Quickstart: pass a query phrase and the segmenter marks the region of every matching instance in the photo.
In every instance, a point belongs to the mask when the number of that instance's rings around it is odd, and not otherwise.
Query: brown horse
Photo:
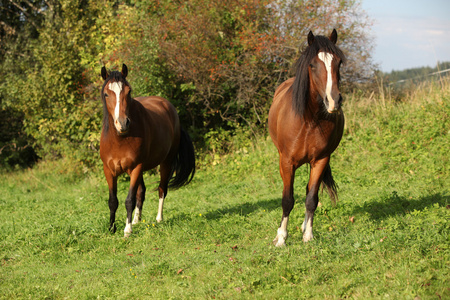
[[[270,135],[279,153],[280,173],[283,181],[282,206],[283,211],[281,223],[274,241],[275,246],[284,246],[288,234],[287,230],[289,215],[294,205],[293,188],[295,172],[297,168],[306,163],[310,163],[310,177],[306,189],[306,208],[305,219],[302,226],[303,240],[307,242],[313,238],[312,230],[314,213],[318,204],[318,192],[321,182],[325,184],[333,202],[337,196],[336,185],[333,179],[329,163],[331,154],[337,147],[342,137],[344,126],[344,117],[341,107],[342,98],[339,88],[340,75],[339,71],[341,63],[345,61],[344,53],[335,45],[337,38],[337,33],[334,29],[329,38],[321,36],[315,36],[310,31],[308,35],[308,45],[301,55],[296,64],[296,77],[288,79],[277,88],[269,114],[268,122]]]
[[[127,238],[132,232],[132,224],[138,223],[140,219],[146,190],[143,178],[143,172],[160,165],[159,206],[156,220],[160,223],[163,219],[163,205],[168,188],[178,188],[190,182],[195,174],[195,158],[193,145],[189,136],[180,126],[179,118],[175,108],[170,102],[163,98],[157,96],[132,98],[130,85],[126,80],[128,69],[124,63],[121,72],[115,71],[108,73],[104,66],[101,70],[101,75],[105,81],[101,93],[104,116],[100,144],[100,156],[103,162],[104,173],[109,187],[110,231],[116,232],[115,215],[118,207],[117,190],[117,177],[126,172],[130,177],[130,188],[125,204],[127,211],[127,218],[124,233]],[[132,214],[136,208],[133,221]]]

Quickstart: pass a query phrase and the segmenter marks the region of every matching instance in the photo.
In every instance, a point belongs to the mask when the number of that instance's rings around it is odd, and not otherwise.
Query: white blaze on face
[[[114,115],[115,120],[117,120],[119,119],[120,107],[120,94],[123,88],[123,83],[121,82],[113,82],[109,84],[109,89],[115,93],[116,97],[116,103]]]
[[[326,94],[328,100],[329,106],[329,111],[334,111],[336,105],[335,104],[335,99],[332,98],[331,94],[333,82],[331,68],[332,61],[333,59],[333,55],[329,53],[323,52],[318,52],[318,57],[325,65],[327,73]]]

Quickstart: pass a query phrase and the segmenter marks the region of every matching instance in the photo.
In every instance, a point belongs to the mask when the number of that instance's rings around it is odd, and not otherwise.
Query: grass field
[[[143,222],[133,228],[133,235],[129,238],[123,238],[125,218],[124,200],[128,191],[128,181],[124,177],[119,185],[118,233],[110,234],[107,230],[109,217],[107,184],[100,171],[83,173],[64,162],[43,162],[30,170],[0,175],[0,298],[61,299],[184,299],[188,298],[209,299],[302,299],[306,298],[325,299],[450,299],[450,161],[450,89],[448,84],[443,86],[431,85],[420,88],[400,103],[378,97],[348,96],[344,109],[347,121],[344,137],[331,161],[334,177],[339,186],[339,202],[333,207],[326,193],[320,195],[321,205],[316,212],[313,242],[303,243],[300,227],[304,214],[304,193],[309,170],[305,165],[297,171],[295,189],[296,203],[290,219],[287,247],[275,248],[272,244],[281,216],[281,197],[282,183],[278,171],[278,155],[270,140],[261,138],[230,154],[200,162],[196,176],[189,186],[169,193],[164,212],[165,221],[159,225],[155,221],[157,209],[156,176],[146,174],[147,196],[143,212]]]

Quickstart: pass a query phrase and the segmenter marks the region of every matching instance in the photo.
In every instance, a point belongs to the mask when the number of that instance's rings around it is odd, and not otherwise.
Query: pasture
[[[141,223],[133,227],[133,234],[128,238],[123,237],[126,214],[124,203],[129,187],[128,178],[120,177],[118,191],[117,234],[109,234],[108,187],[100,169],[93,172],[76,167],[65,161],[40,163],[34,169],[0,174],[0,298],[66,299],[191,299],[277,299],[340,299],[344,298],[433,299],[450,298],[450,208],[450,88],[448,84],[423,86],[401,102],[377,97],[346,96],[343,109],[346,117],[346,128],[340,145],[330,159],[333,175],[338,185],[339,202],[333,207],[326,192],[319,194],[320,204],[316,211],[314,223],[314,240],[304,244],[300,227],[304,217],[305,188],[309,171],[307,166],[301,167],[296,174],[294,195],[296,203],[290,216],[289,231],[286,247],[277,248],[272,245],[280,221],[282,183],[278,169],[278,153],[269,138],[262,137],[250,142],[236,141],[236,151],[223,156],[209,155],[200,160],[198,170],[191,184],[176,191],[169,191],[165,204],[164,223],[155,223],[158,204],[157,185],[158,176],[152,173],[143,176],[148,188]]]

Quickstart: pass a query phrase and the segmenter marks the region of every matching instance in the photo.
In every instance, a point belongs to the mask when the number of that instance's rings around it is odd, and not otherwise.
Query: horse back
[[[162,97],[156,96],[145,96],[143,97],[136,97],[135,100],[142,104],[147,111],[153,116],[158,115],[164,118],[166,117],[170,118],[173,123],[178,120],[177,112],[175,108],[169,101]]]

